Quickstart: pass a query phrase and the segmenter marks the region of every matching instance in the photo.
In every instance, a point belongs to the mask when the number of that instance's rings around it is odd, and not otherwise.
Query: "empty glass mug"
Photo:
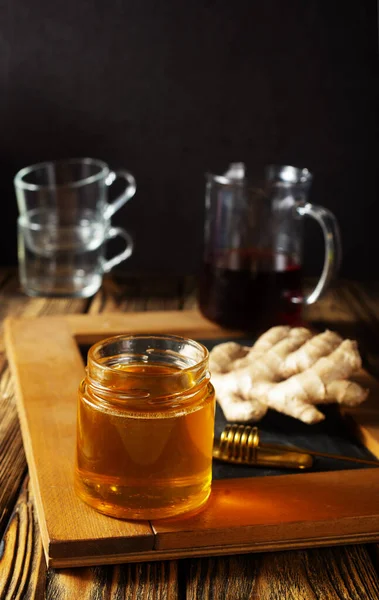
[[[136,183],[134,177],[126,171],[111,171],[106,163],[99,160],[84,158],[41,163],[24,168],[15,175],[14,182],[20,216],[18,220],[18,253],[21,286],[28,295],[43,296],[87,297],[93,295],[101,286],[103,274],[130,256],[133,250],[132,238],[124,229],[111,227],[110,217],[136,193]],[[125,240],[125,250],[110,260],[105,260],[105,244],[107,240],[118,236]],[[127,181],[125,191],[109,204],[107,198],[107,189],[118,177]]]
[[[243,163],[232,163],[227,173],[221,176],[207,175],[204,261],[199,286],[199,308],[206,317],[222,326],[251,331],[259,331],[278,324],[294,325],[301,321],[301,305],[314,303],[325,290],[338,269],[341,255],[341,248],[339,228],[334,215],[325,208],[310,204],[307,199],[312,177],[310,171],[290,166],[269,166],[266,171],[266,185],[261,189],[251,186],[247,180]],[[321,276],[314,290],[304,297],[302,286],[302,265],[303,223],[305,215],[314,218],[322,228],[325,245],[325,258]]]

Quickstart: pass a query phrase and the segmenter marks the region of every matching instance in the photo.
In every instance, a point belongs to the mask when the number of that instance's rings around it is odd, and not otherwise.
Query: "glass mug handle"
[[[128,185],[126,187],[123,193],[118,196],[113,202],[108,204],[105,210],[105,219],[110,219],[116,211],[120,209],[123,205],[135,195],[136,191],[136,180],[132,174],[125,170],[120,170],[116,171],[110,171],[105,181],[105,182],[108,187],[112,185],[117,178],[121,178],[125,179]]]
[[[341,262],[342,252],[341,238],[338,224],[336,219],[332,212],[323,207],[307,203],[304,205],[296,207],[296,211],[301,217],[305,216],[309,216],[316,220],[323,232],[325,247],[325,257],[322,272],[319,280],[316,286],[312,292],[302,300],[302,304],[310,305],[317,301],[338,271]]]
[[[106,240],[112,239],[119,236],[123,238],[126,243],[126,247],[121,253],[114,257],[108,260],[103,262],[102,268],[104,273],[108,272],[115,266],[119,264],[123,261],[130,257],[133,251],[133,241],[131,237],[124,229],[117,227],[110,227],[106,235]]]

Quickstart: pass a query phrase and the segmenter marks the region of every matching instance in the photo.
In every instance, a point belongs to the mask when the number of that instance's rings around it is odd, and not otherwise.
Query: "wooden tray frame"
[[[54,567],[66,567],[274,550],[379,541],[379,469],[365,469],[214,481],[210,500],[205,509],[194,516],[147,522],[122,521],[101,515],[80,501],[74,493],[73,483],[77,390],[84,366],[79,350],[79,344],[91,344],[100,339],[122,333],[169,333],[204,339],[219,339],[235,336],[232,332],[221,329],[203,318],[198,311],[151,311],[138,313],[9,319],[5,323],[6,348],[16,388],[17,405],[37,513],[47,564]],[[377,382],[363,371],[358,378],[371,389],[370,400],[349,414],[354,420],[358,436],[375,455],[379,457],[379,387]]]

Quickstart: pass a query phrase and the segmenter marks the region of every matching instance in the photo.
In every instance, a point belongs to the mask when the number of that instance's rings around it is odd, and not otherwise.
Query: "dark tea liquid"
[[[203,315],[223,326],[251,331],[260,331],[279,324],[296,325],[301,322],[302,275],[300,265],[285,254],[276,254],[250,249],[224,251],[204,264],[199,287],[199,306]]]

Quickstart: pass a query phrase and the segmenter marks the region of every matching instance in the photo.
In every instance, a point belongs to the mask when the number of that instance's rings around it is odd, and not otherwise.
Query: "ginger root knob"
[[[270,408],[310,424],[319,422],[325,418],[323,414],[315,405],[335,402],[349,406],[356,406],[365,400],[369,392],[358,384],[349,380],[350,376],[361,367],[361,359],[356,342],[351,340],[344,340],[336,333],[328,331],[315,336],[306,328],[274,327],[263,334],[251,348],[231,342],[224,343],[217,346],[210,352],[210,366],[217,399],[228,421],[259,421]]]

